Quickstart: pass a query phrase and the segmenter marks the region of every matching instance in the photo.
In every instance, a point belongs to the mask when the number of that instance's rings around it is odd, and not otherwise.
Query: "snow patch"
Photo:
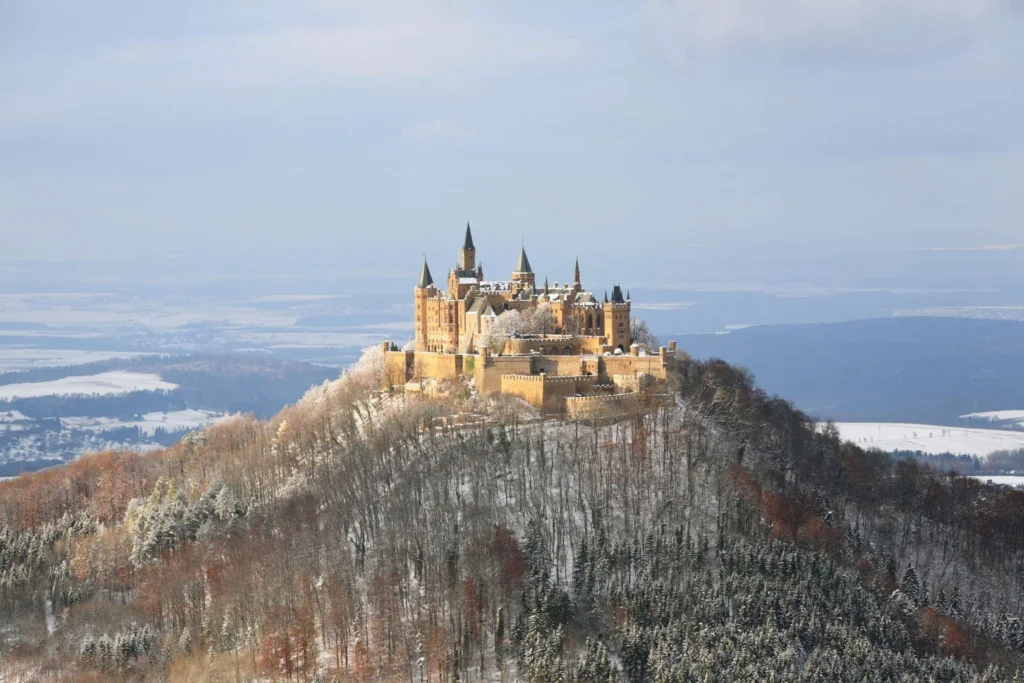
[[[140,391],[159,391],[176,389],[178,385],[166,382],[158,374],[123,371],[111,371],[92,375],[65,377],[57,380],[29,383],[19,383],[0,386],[0,400],[10,400],[16,398],[32,398],[63,395],[109,395]]]
[[[971,477],[987,483],[1010,486],[1015,488],[1024,486],[1024,476],[1004,475],[971,475]]]
[[[1024,432],[1007,430],[970,428],[908,423],[869,423],[850,422],[836,424],[841,437],[865,448],[876,448],[885,451],[907,450],[935,454],[947,452],[979,456],[983,456],[998,450],[1012,450],[1024,448]]]
[[[120,428],[130,428],[137,427],[145,436],[152,436],[160,427],[168,432],[175,432],[187,429],[196,429],[216,422],[225,417],[222,413],[205,410],[186,409],[177,411],[147,413],[142,415],[140,420],[122,421],[114,418],[100,417],[68,417],[60,418],[63,427],[98,432]]]

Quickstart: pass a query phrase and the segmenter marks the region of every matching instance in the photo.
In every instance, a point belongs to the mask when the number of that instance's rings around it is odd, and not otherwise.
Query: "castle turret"
[[[610,302],[607,298],[603,305],[604,315],[604,333],[607,344],[613,348],[619,348],[625,351],[629,348],[631,342],[630,335],[630,302],[623,297],[620,285],[614,285]]]
[[[521,251],[514,270],[512,274],[512,282],[517,284],[517,290],[527,287],[535,288],[535,277],[525,251],[525,247],[521,247]]]
[[[467,222],[464,244],[460,251],[460,269],[463,271],[469,271],[475,269],[476,265],[475,253],[475,249],[470,228],[470,224]]]
[[[414,291],[415,337],[415,347],[417,351],[427,351],[428,329],[427,300],[435,293],[436,289],[425,257],[422,269]]]

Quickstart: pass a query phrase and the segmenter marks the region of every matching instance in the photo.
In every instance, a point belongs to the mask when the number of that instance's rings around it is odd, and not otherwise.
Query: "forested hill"
[[[841,443],[832,429],[817,430],[810,418],[753,386],[748,373],[720,362],[683,362],[667,402],[618,421],[595,423],[544,422],[514,399],[458,397],[402,402],[373,394],[378,369],[373,352],[351,374],[313,391],[269,421],[235,418],[153,454],[104,453],[0,485],[0,678],[7,680],[138,680],[651,681],[1012,681],[1021,675],[1024,545],[1024,496]],[[444,418],[459,410],[490,416],[483,425],[455,428]]]

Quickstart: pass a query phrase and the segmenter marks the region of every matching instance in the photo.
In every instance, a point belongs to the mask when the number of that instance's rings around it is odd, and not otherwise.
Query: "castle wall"
[[[514,375],[506,374],[501,377],[501,392],[508,395],[516,396],[549,413],[560,413],[564,411],[564,399],[581,395],[593,394],[598,377],[580,375],[561,377],[553,377],[545,374],[535,375]]]
[[[511,355],[525,355],[533,353],[552,355],[580,355],[582,346],[581,338],[568,335],[545,335],[544,337],[538,338],[508,339],[505,343],[504,354]]]
[[[535,407],[540,408],[544,407],[544,385],[542,377],[538,375],[506,375],[501,376],[500,390],[502,394],[518,397]]]
[[[503,374],[533,375],[533,359],[528,356],[507,356],[495,357],[485,353],[475,358],[474,371],[474,381],[478,394],[494,393],[502,390],[501,378]]]
[[[449,354],[422,352],[417,352],[414,357],[412,373],[413,378],[433,378],[440,381],[457,379],[462,373],[463,365],[463,356],[456,354]]]
[[[632,412],[639,410],[643,407],[645,398],[642,393],[629,392],[601,395],[596,395],[576,397],[565,397],[564,402],[565,415],[569,419],[590,419]]]
[[[615,375],[629,375],[642,372],[662,380],[667,378],[667,369],[663,364],[662,359],[658,356],[609,355],[600,357],[602,368],[602,378],[610,381]]]
[[[551,376],[562,376],[583,375],[588,374],[583,366],[582,356],[578,355],[563,356],[557,356],[545,355],[535,359],[534,366],[537,372],[544,372]],[[592,374],[597,374],[595,365],[595,370]]]
[[[388,389],[392,387],[401,386],[411,379],[413,375],[415,353],[410,351],[385,351],[384,358],[384,376],[382,380],[382,388]]]

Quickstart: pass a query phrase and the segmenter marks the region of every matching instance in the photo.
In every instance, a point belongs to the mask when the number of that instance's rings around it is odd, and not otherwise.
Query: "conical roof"
[[[580,273],[578,257],[577,257],[575,262],[574,273],[574,284],[580,284]]]
[[[521,247],[521,251],[514,272],[519,273],[531,273],[533,272],[529,262],[525,251],[525,247]]]
[[[615,284],[613,287],[611,301],[616,304],[621,304],[625,303],[620,286]]]
[[[475,249],[473,241],[469,221],[467,224],[463,249]]]
[[[426,260],[425,258],[419,279],[417,283],[417,288],[426,288],[434,285],[434,283]]]

